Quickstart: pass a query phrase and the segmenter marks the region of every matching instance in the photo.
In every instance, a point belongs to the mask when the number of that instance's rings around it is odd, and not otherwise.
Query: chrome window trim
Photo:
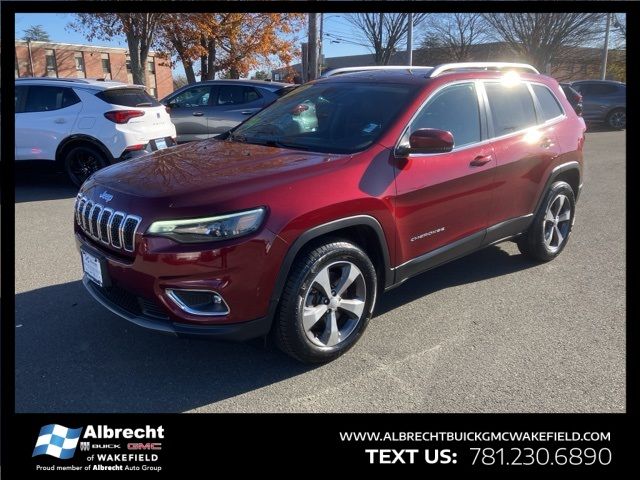
[[[213,317],[214,316],[225,316],[230,314],[230,309],[227,303],[221,294],[213,290],[201,289],[166,288],[165,291],[167,295],[172,301],[175,304],[182,310],[192,315]],[[226,312],[204,313],[193,309],[182,302],[175,293],[174,290],[207,293],[211,293],[217,295],[222,301],[222,303],[226,309]]]
[[[479,142],[469,144],[459,147],[455,147],[449,152],[425,154],[409,154],[409,158],[418,158],[445,155],[475,147],[480,147],[492,142],[501,140],[527,133],[533,129],[550,127],[566,119],[568,115],[563,114],[541,123],[520,130],[496,137],[489,137]],[[441,86],[429,95],[416,111],[407,124],[402,133],[399,137],[393,149],[394,155],[400,145],[400,142],[409,128],[411,124],[433,96],[446,87],[462,83],[476,83],[476,90],[480,87],[484,98],[482,98],[486,111],[490,111],[488,104],[488,98],[484,86],[485,83],[500,83],[500,79],[467,79],[455,81]],[[533,83],[542,85],[549,88],[542,83],[538,82],[522,81],[527,84]],[[534,107],[538,97],[531,97],[534,103]],[[488,115],[487,122],[492,119]],[[528,86],[529,90],[532,87]]]

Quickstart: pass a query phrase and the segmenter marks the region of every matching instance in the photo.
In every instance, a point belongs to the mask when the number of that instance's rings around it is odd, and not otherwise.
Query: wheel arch
[[[580,192],[582,178],[580,164],[576,161],[572,161],[557,166],[551,172],[540,194],[535,206],[534,213],[538,211],[545,196],[552,184],[558,181],[564,181],[569,184],[573,191],[577,202]]]
[[[319,243],[324,239],[334,237],[339,237],[353,242],[365,251],[370,258],[378,273],[381,287],[386,288],[393,284],[394,280],[390,262],[389,250],[384,232],[380,223],[373,217],[366,215],[359,215],[340,219],[316,226],[302,233],[291,245],[282,262],[271,297],[269,308],[269,317],[273,319],[283,291],[287,278],[295,260],[304,249]]]
[[[103,153],[110,164],[115,162],[115,160],[111,153],[103,143],[91,136],[82,134],[74,134],[66,138],[57,146],[55,159],[57,164],[64,168],[64,162],[66,153],[72,148],[78,145],[88,144],[97,148]]]

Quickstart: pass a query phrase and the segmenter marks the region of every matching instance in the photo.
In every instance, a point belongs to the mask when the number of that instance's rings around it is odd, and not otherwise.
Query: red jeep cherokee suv
[[[75,207],[75,234],[84,269],[84,285],[96,300],[121,317],[144,327],[171,333],[242,340],[272,334],[283,351],[304,362],[328,362],[346,351],[361,337],[373,313],[377,295],[420,273],[500,241],[515,240],[522,253],[542,262],[552,260],[566,247],[581,186],[585,123],[575,113],[556,81],[523,64],[482,63],[340,72],[299,87],[221,137],[175,147],[105,168],[88,179],[80,190]]]

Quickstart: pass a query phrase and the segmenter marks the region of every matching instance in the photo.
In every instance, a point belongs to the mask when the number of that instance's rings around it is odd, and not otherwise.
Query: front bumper
[[[218,248],[201,250],[198,245],[180,245],[168,239],[138,236],[135,252],[126,258],[113,252],[76,229],[77,249],[86,251],[101,260],[106,286],[101,288],[87,277],[82,280],[88,292],[100,303],[114,313],[137,325],[157,331],[178,335],[205,336],[236,340],[244,340],[265,335],[270,329],[269,304],[276,275],[287,245],[266,229],[241,243],[222,245]],[[205,290],[219,294],[229,306],[230,312],[222,315],[195,315],[180,308],[167,293],[172,289]]]
[[[112,301],[99,286],[84,276],[83,281],[84,286],[94,299],[113,313],[138,326],[159,332],[184,337],[209,337],[223,340],[242,341],[267,335],[271,325],[270,319],[266,317],[251,321],[232,324],[212,325],[195,325],[173,322],[168,317],[164,319],[148,315],[144,311],[138,314]]]

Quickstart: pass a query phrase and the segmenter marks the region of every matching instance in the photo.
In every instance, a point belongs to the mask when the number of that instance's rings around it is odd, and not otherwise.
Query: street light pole
[[[408,13],[408,22],[407,45],[407,65],[412,66],[412,52],[413,46],[412,48],[413,38],[413,13]]]
[[[604,43],[602,55],[601,74],[601,80],[606,80],[608,53],[609,36],[611,19],[611,13],[607,13],[606,22],[605,38]]]

